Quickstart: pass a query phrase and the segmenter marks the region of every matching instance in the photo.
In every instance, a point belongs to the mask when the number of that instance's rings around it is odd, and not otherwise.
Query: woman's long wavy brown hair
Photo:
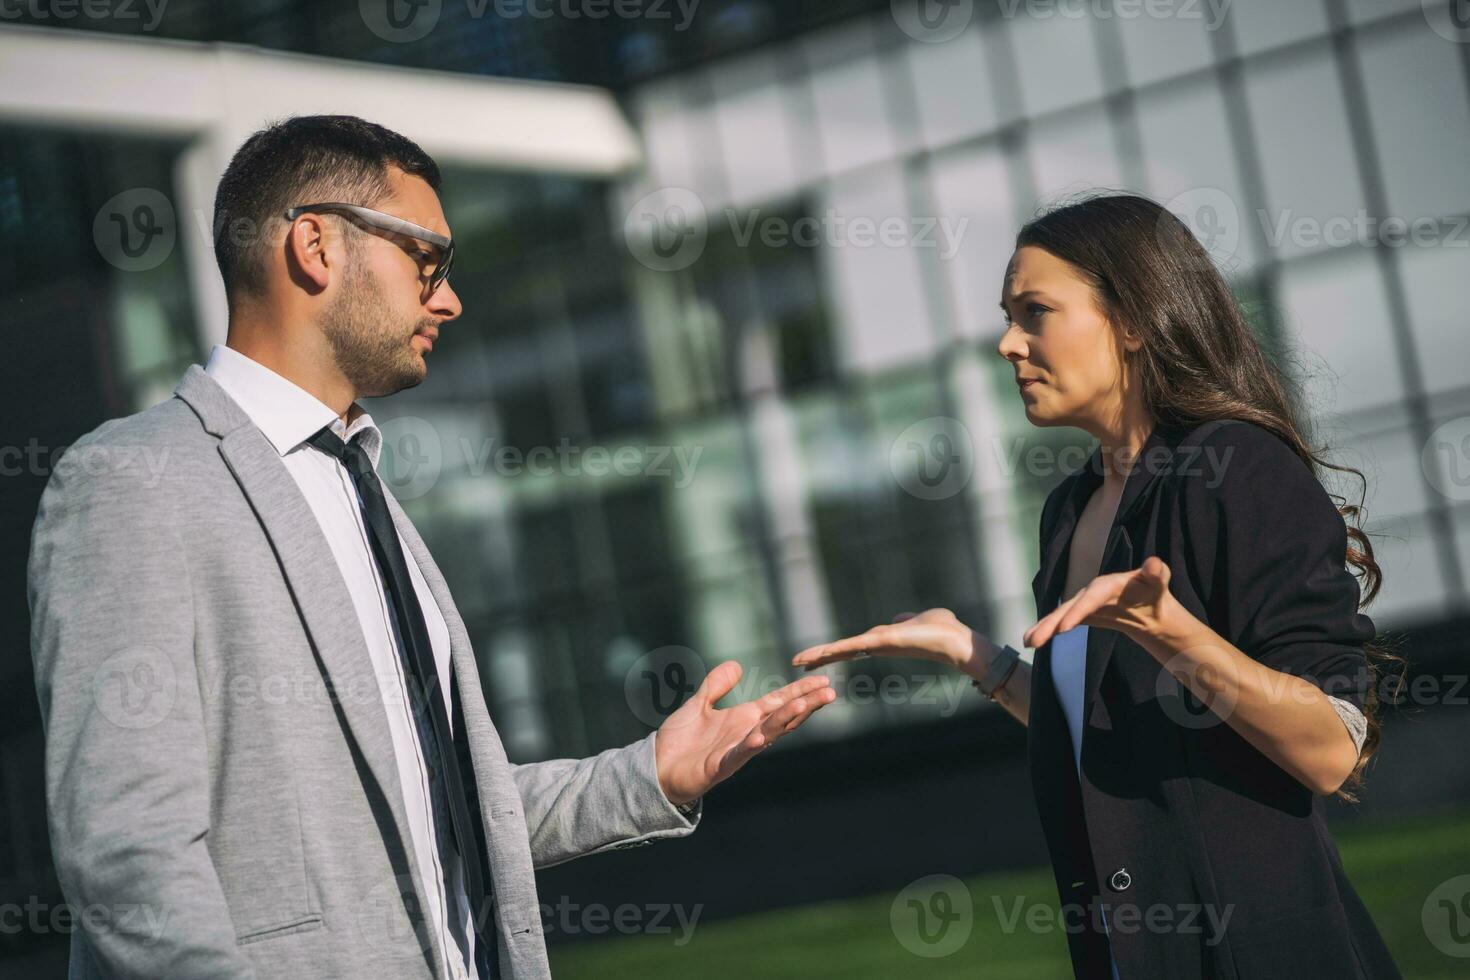
[[[1183,222],[1166,208],[1142,196],[1115,192],[1092,193],[1048,210],[1021,228],[1015,247],[1036,246],[1076,267],[1090,281],[1111,323],[1128,325],[1144,340],[1138,351],[1124,353],[1126,367],[1138,381],[1146,406],[1157,423],[1186,424],[1217,419],[1241,419],[1265,427],[1287,442],[1319,480],[1322,468],[1354,473],[1364,488],[1356,505],[1333,493],[1350,539],[1345,559],[1361,579],[1361,606],[1366,606],[1379,592],[1383,576],[1362,523],[1366,481],[1359,470],[1327,462],[1324,447],[1314,449],[1308,442],[1299,390],[1262,347],[1237,300],[1209,254]],[[1364,646],[1371,680],[1364,707],[1369,729],[1358,764],[1335,796],[1357,803],[1353,790],[1362,787],[1364,770],[1381,742],[1381,684],[1402,677],[1389,666],[1404,663],[1382,634]]]

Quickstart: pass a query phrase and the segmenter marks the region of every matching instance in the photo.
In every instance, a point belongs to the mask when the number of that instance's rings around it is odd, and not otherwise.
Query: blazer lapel
[[[234,402],[198,365],[192,365],[175,391],[200,417],[206,430],[221,438],[219,451],[250,502],[272,544],[339,707],[375,781],[382,787],[401,841],[410,841],[409,828],[385,706],[378,697],[363,698],[352,692],[378,691],[378,682],[365,649],[362,630],[345,583],[313,512],[271,443]],[[412,847],[405,846],[410,862],[417,866]]]
[[[1099,569],[1099,576],[1135,568],[1135,545],[1127,525],[1150,496],[1159,479],[1172,468],[1173,456],[1184,428],[1160,423],[1155,425],[1126,479],[1122,496],[1110,527]],[[1044,616],[1058,606],[1063,599],[1071,542],[1082,510],[1093,493],[1103,481],[1105,471],[1102,451],[1099,445],[1082,468],[1070,478],[1073,482],[1065,497],[1047,544],[1038,578],[1044,599],[1039,605],[1039,616]],[[1084,687],[1083,719],[1090,725],[1102,678],[1119,636],[1118,632],[1105,629],[1089,629],[1088,634]]]

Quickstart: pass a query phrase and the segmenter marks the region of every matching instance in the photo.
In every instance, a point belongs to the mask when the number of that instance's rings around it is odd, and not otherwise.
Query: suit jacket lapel
[[[1150,496],[1159,479],[1171,469],[1174,451],[1186,427],[1156,423],[1125,482],[1124,490],[1108,534],[1098,575],[1130,570],[1135,567],[1135,545],[1127,525]],[[1038,605],[1039,618],[1054,610],[1063,599],[1071,541],[1081,513],[1088,499],[1103,481],[1105,468],[1101,446],[1095,448],[1083,468],[1073,475],[1048,538],[1038,579],[1042,598]],[[1119,636],[1115,630],[1089,629],[1084,687],[1083,719],[1090,725],[1102,678]]]
[[[330,547],[309,505],[284,467],[275,448],[254,425],[238,428],[224,437],[219,450],[250,501],[274,547],[320,658],[335,692],[377,691],[377,681],[364,647],[362,628]],[[348,696],[337,700],[374,777],[386,788],[405,839],[407,824],[401,801],[396,762],[384,706],[379,699]]]
[[[221,438],[219,451],[250,502],[274,548],[338,706],[369,769],[382,791],[419,883],[428,869],[418,869],[410,834],[385,706],[377,694],[379,684],[365,649],[362,630],[345,582],[313,512],[272,444],[233,401],[198,365],[192,365],[174,392],[192,407],[206,430]],[[430,931],[430,939],[438,955],[438,938]],[[372,698],[359,695],[363,691],[373,692]]]

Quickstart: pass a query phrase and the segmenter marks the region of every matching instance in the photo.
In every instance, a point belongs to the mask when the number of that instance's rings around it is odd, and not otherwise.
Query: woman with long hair
[[[1335,503],[1316,475],[1327,464],[1307,441],[1297,398],[1258,343],[1225,281],[1188,228],[1166,209],[1142,197],[1108,193],[1058,207],[1021,228],[1000,295],[1007,326],[997,349],[1012,364],[1027,419],[1034,425],[1083,428],[1100,443],[1082,468],[1063,479],[1045,501],[1040,522],[1040,568],[1033,582],[1038,620],[1021,639],[1035,651],[1031,664],[963,624],[947,609],[931,609],[798,654],[793,663],[809,668],[869,655],[919,658],[956,667],[1027,728],[1032,784],[1056,879],[1074,972],[1078,978],[1292,978],[1398,978],[1390,953],[1348,878],[1327,827],[1322,800],[1332,794],[1349,800],[1380,740],[1379,684],[1392,655],[1361,608],[1381,587],[1381,573],[1355,506]]]

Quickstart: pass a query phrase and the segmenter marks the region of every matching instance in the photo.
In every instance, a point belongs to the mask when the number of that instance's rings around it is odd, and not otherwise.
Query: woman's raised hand
[[[1158,634],[1165,622],[1176,619],[1181,608],[1168,588],[1171,572],[1166,563],[1156,556],[1149,556],[1138,569],[1100,575],[1029,628],[1023,636],[1023,644],[1038,649],[1056,635],[1081,625],[1116,630],[1136,640]]]

